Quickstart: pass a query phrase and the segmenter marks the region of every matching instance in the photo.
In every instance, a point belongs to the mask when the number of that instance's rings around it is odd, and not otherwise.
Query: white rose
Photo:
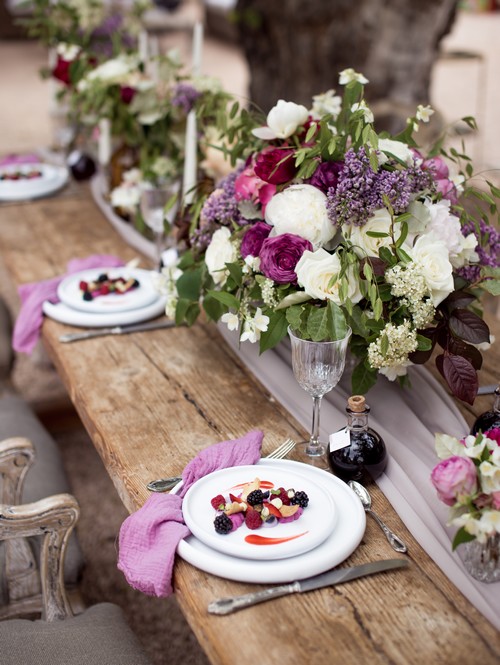
[[[414,160],[413,154],[408,145],[402,142],[389,139],[379,139],[378,144],[378,150],[384,153],[388,153],[392,155],[408,166],[413,164]],[[379,164],[385,163],[389,159],[384,155],[379,155]]]
[[[430,232],[418,238],[411,251],[412,258],[418,267],[431,294],[432,301],[435,307],[441,302],[453,291],[454,285],[452,273],[453,269],[448,257],[448,251],[443,241]]]
[[[132,71],[136,70],[138,66],[138,63],[135,57],[129,56],[122,56],[107,61],[97,67],[88,74],[83,80],[91,81],[98,80],[111,83],[114,82],[118,82]]]
[[[273,235],[281,235],[285,233],[295,234],[310,241],[315,249],[321,247],[334,237],[336,230],[329,219],[326,206],[327,198],[323,192],[314,186],[306,184],[293,185],[274,195],[266,207],[265,220],[274,227]]]
[[[136,185],[125,184],[113,189],[110,196],[112,206],[116,208],[120,208],[125,211],[133,214],[137,211],[140,201],[140,188]]]
[[[414,201],[409,204],[407,212],[411,214],[411,217],[408,221],[408,235],[406,241],[407,243],[412,244],[417,236],[424,233],[430,221],[430,214],[428,209],[422,202]]]
[[[237,253],[236,248],[231,241],[231,233],[228,228],[224,227],[219,229],[213,234],[212,239],[205,253],[205,262],[210,274],[216,285],[223,285],[227,279],[228,273],[225,269],[225,264],[236,261],[237,257]]]
[[[478,261],[478,256],[475,251],[477,244],[477,239],[475,235],[471,234],[466,237],[461,233],[461,226],[459,218],[450,212],[450,200],[444,199],[434,203],[427,200],[424,203],[428,210],[430,215],[430,221],[426,230],[434,233],[447,247],[451,264],[456,268],[462,267],[467,263]]]
[[[366,234],[369,232],[390,233],[391,225],[391,218],[387,209],[383,208],[375,211],[373,214],[363,226],[344,225],[342,230],[345,237],[350,239],[354,246],[354,250],[358,256],[362,257],[367,255],[371,257],[379,257],[379,252],[381,247],[388,247],[392,245],[393,241],[391,236],[383,237],[372,237]],[[397,240],[401,233],[401,228],[400,224],[395,224],[395,239]]]
[[[341,268],[340,260],[336,254],[329,254],[325,249],[319,249],[315,252],[305,251],[296,266],[295,271],[297,275],[298,284],[303,287],[306,293],[313,298],[323,300],[329,299],[340,305],[342,301],[339,296],[339,288],[340,284],[338,278]],[[347,272],[348,284],[348,296],[353,303],[359,302],[362,298],[358,283],[353,270],[351,269]]]
[[[290,136],[302,125],[308,120],[308,111],[304,106],[282,100],[279,100],[275,106],[269,112],[267,118],[267,126],[254,129],[252,133],[259,138],[267,140],[278,138],[284,139]]]

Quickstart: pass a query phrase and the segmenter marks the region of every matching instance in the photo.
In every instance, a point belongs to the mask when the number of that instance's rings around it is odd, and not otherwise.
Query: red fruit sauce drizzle
[[[296,539],[307,534],[309,532],[307,531],[293,536],[277,538],[268,537],[255,534],[252,534],[245,537],[245,542],[254,545],[274,545],[279,544]]]

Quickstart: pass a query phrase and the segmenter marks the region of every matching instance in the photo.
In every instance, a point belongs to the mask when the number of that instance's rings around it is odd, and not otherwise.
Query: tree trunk
[[[362,73],[371,81],[366,90],[367,99],[381,115],[385,106],[402,119],[414,111],[417,104],[428,104],[432,68],[437,56],[440,41],[449,31],[456,15],[458,0],[308,0],[238,0],[237,15],[241,39],[251,72],[250,97],[266,114],[279,98],[310,106],[312,96],[338,86],[338,73],[349,66]]]

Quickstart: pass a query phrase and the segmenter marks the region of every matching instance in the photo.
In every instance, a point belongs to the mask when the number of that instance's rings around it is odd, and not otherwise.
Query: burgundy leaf
[[[463,291],[455,291],[450,294],[445,300],[442,304],[447,306],[448,310],[451,311],[457,308],[462,308],[466,307],[474,301],[476,297]]]
[[[384,275],[387,268],[387,263],[381,259],[376,257],[371,257],[367,258],[363,258],[360,262],[360,270],[362,275],[363,268],[365,263],[368,262],[372,269],[375,276],[379,277]]]
[[[468,310],[459,308],[454,310],[450,318],[450,328],[459,338],[473,344],[479,344],[485,342],[489,342],[490,338],[489,329],[487,325],[479,316]]]
[[[453,395],[459,399],[472,405],[477,394],[478,386],[478,380],[476,372],[471,363],[465,358],[459,356],[447,354],[436,357],[436,366],[445,379]]]
[[[477,348],[456,338],[450,338],[448,349],[450,353],[467,358],[471,363],[476,371],[480,370],[482,366],[483,360],[481,353]]]

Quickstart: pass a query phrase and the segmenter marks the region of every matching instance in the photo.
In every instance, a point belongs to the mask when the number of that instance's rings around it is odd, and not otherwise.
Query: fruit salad
[[[102,273],[95,281],[80,281],[79,287],[83,300],[90,301],[97,297],[111,294],[118,295],[122,295],[134,289],[138,288],[140,284],[138,280],[134,278],[127,279],[123,277],[110,278],[107,273]]]

